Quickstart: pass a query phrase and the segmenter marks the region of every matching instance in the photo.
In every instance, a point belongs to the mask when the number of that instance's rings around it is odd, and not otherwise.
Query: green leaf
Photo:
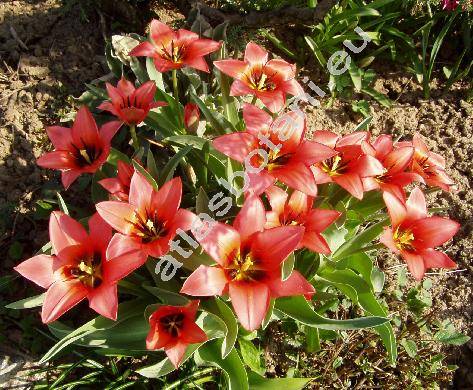
[[[162,73],[159,72],[154,64],[153,58],[149,57],[147,58],[146,59],[146,68],[149,79],[155,81],[156,86],[162,91],[165,91],[165,88],[163,80]]]
[[[197,356],[202,360],[220,368],[224,371],[227,381],[229,390],[249,390],[247,373],[243,364],[236,350],[234,349],[224,358],[222,358],[220,351],[222,347],[222,340],[219,339],[215,340],[211,340],[200,347],[196,353]]]
[[[381,325],[389,321],[388,319],[383,317],[367,317],[345,320],[336,320],[323,317],[316,313],[303,296],[294,296],[290,297],[277,298],[275,308],[289,317],[294,319],[306,325],[313,326],[320,329],[337,330],[346,330],[370,328]]]
[[[190,95],[192,100],[196,103],[203,114],[212,127],[217,133],[221,135],[232,132],[236,131],[233,125],[226,119],[221,115],[216,112],[218,111],[210,110],[204,102],[196,95],[190,91]]]
[[[240,337],[239,342],[240,350],[244,363],[249,366],[250,369],[262,375],[265,373],[265,369],[261,363],[261,353],[255,346],[251,341],[241,338]]]
[[[152,177],[156,180],[159,178],[159,174],[154,156],[151,150],[151,148],[149,148],[147,154],[147,160],[146,164],[148,172],[150,173]]]
[[[148,171],[141,166],[137,161],[133,160],[132,163],[136,171],[140,172],[153,187],[156,192],[159,188],[159,187],[155,180]]]
[[[64,200],[59,192],[56,193],[57,196],[60,210],[67,215],[69,215],[69,211],[66,204]]]
[[[304,331],[306,338],[306,351],[310,353],[315,352],[317,352],[321,350],[319,334],[319,329],[309,326],[304,326]]]
[[[127,163],[130,163],[130,158],[125,154],[114,148],[111,148],[109,155],[106,161],[114,166],[117,166],[117,162],[120,160]]]
[[[434,335],[434,338],[440,342],[446,344],[459,346],[464,344],[470,340],[470,337],[459,332],[447,330],[441,330]]]
[[[295,257],[294,253],[291,253],[283,262],[281,268],[282,266],[282,281],[283,281],[287,280],[290,276],[294,268],[295,261]]]
[[[103,201],[108,200],[109,196],[108,192],[98,183],[100,180],[105,178],[105,175],[99,170],[97,171],[96,171],[92,177],[91,190],[91,196],[93,203],[97,203]]]
[[[209,208],[209,200],[208,196],[203,187],[200,187],[196,199],[196,214],[198,215],[202,213],[204,213],[208,215],[213,218],[215,218],[214,214]]]
[[[20,300],[9,304],[5,306],[6,308],[11,309],[27,309],[42,306],[45,297],[45,293],[38,295]]]
[[[190,301],[186,297],[177,293],[161,288],[155,286],[143,285],[143,288],[158,298],[162,303],[170,305],[185,305]]]
[[[177,166],[186,155],[192,150],[192,146],[186,146],[178,151],[167,163],[162,170],[159,180],[159,186],[161,186],[168,181],[172,179],[175,170]]]
[[[400,343],[402,345],[409,357],[414,358],[417,354],[417,347],[416,343],[412,340],[403,338]]]
[[[282,389],[293,390],[302,390],[315,378],[265,378],[257,373],[249,372],[248,377],[251,390],[278,390]]]
[[[235,316],[233,312],[230,308],[222,299],[216,297],[211,300],[202,301],[201,304],[202,309],[208,312],[213,314],[218,317],[224,322],[226,327],[226,331],[224,339],[222,343],[222,351],[221,349],[222,358],[225,358],[232,350],[236,341],[238,333],[238,325]]]

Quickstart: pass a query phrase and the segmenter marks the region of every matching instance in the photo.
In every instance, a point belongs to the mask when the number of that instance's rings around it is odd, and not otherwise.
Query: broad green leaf
[[[155,286],[143,285],[143,288],[155,296],[165,304],[172,305],[185,305],[190,301],[186,297],[177,293],[160,288]]]
[[[304,326],[304,331],[306,338],[306,351],[310,353],[312,352],[316,352],[320,351],[321,347],[320,346],[319,329],[316,328],[311,326]]]
[[[370,328],[381,325],[387,322],[388,318],[374,316],[370,317],[365,317],[346,320],[336,320],[323,317],[316,313],[303,296],[294,296],[290,297],[277,298],[275,308],[289,317],[294,319],[306,325],[313,326],[321,329],[336,330],[346,330]]]
[[[434,335],[434,338],[440,342],[446,344],[459,346],[464,344],[470,340],[470,337],[459,332],[446,330],[441,330]]]
[[[261,363],[261,353],[252,342],[243,338],[239,338],[239,343],[241,355],[245,364],[249,366],[250,369],[262,375],[265,373],[265,369]]]
[[[60,210],[67,215],[69,215],[69,211],[66,204],[64,200],[59,192],[56,192],[57,196]]]
[[[191,99],[196,103],[203,114],[212,127],[217,133],[222,135],[228,133],[233,132],[236,130],[232,124],[225,118],[216,111],[214,110],[210,110],[207,106],[198,96],[191,92],[190,93]]]
[[[287,280],[290,276],[294,268],[295,261],[295,257],[294,253],[291,253],[283,262],[281,266],[282,270],[282,279],[283,281]]]
[[[148,75],[149,79],[154,81],[156,85],[161,91],[165,91],[165,87],[163,82],[162,73],[159,72],[154,64],[153,58],[148,57],[147,59],[146,57],[146,68]]]
[[[224,371],[227,381],[229,390],[249,390],[247,373],[243,364],[236,350],[234,349],[223,359],[221,355],[222,342],[221,338],[216,340],[212,340],[206,343],[199,348],[196,354],[201,360],[209,363],[220,368]]]
[[[230,308],[222,299],[216,297],[211,300],[202,301],[201,304],[202,309],[207,311],[213,314],[221,319],[225,323],[226,329],[226,333],[224,339],[222,343],[222,348],[221,352],[222,358],[225,358],[232,350],[236,340],[238,333],[238,325],[235,316],[233,312]]]
[[[289,390],[302,390],[315,378],[266,378],[256,373],[250,372],[249,371],[248,376],[250,388],[252,390],[280,390],[284,389]]]
[[[160,188],[155,180],[148,171],[141,166],[137,161],[133,160],[132,163],[136,171],[137,171],[143,175],[146,179],[153,187],[156,191]]]
[[[409,357],[414,358],[417,354],[417,347],[416,343],[412,340],[403,338],[400,342],[401,346],[402,345]]]
[[[114,166],[117,166],[117,162],[120,160],[127,163],[130,163],[130,158],[125,154],[114,148],[111,148],[110,153],[106,161]]]
[[[6,308],[11,309],[25,309],[37,307],[42,306],[45,297],[45,293],[38,295],[20,300],[9,304],[5,306]]]
[[[147,154],[146,166],[148,171],[155,180],[159,179],[159,174],[154,156],[151,150],[151,148],[149,148]]]

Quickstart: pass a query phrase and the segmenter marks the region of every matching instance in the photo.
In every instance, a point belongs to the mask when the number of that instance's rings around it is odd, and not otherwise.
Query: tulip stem
[[[255,104],[257,100],[257,96],[255,95],[254,95],[251,101],[251,105],[255,105]]]
[[[136,153],[138,151],[140,147],[139,140],[137,136],[136,129],[136,125],[134,124],[130,124],[129,127],[132,139],[133,149],[134,147]]]
[[[184,128],[183,123],[183,119],[182,114],[180,109],[179,100],[178,77],[177,79],[177,69],[173,69],[172,72],[173,93],[176,104],[178,114],[179,127]]]
[[[185,377],[163,388],[163,390],[170,390],[175,389],[179,387],[185,383],[192,380],[196,378],[202,377],[205,375],[210,374],[214,374],[215,372],[215,368],[211,367],[212,368],[207,368],[196,372]],[[214,379],[213,375],[206,378],[213,379]]]

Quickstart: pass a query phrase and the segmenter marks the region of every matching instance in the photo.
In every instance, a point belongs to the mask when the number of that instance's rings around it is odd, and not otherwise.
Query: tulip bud
[[[199,123],[200,116],[200,112],[198,107],[197,105],[192,103],[189,103],[185,105],[184,110],[184,123],[187,130],[191,133],[195,133],[197,130]]]

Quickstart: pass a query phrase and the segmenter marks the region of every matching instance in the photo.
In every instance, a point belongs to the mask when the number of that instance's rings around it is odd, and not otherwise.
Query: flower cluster
[[[234,96],[254,95],[266,109],[244,102],[242,112],[245,130],[219,136],[211,142],[215,149],[246,167],[245,201],[233,221],[224,219],[209,226],[205,235],[194,234],[204,225],[195,213],[180,206],[184,188],[180,177],[175,177],[157,189],[141,171],[124,161],[118,161],[117,176],[99,182],[110,194],[110,200],[96,204],[97,213],[89,218],[89,232],[77,221],[62,212],[52,212],[49,227],[52,255],[41,254],[24,261],[15,268],[19,273],[47,290],[42,310],[42,321],[49,324],[86,297],[91,308],[103,316],[113,319],[117,317],[117,283],[152,258],[162,257],[170,251],[171,243],[178,231],[191,231],[202,249],[215,263],[211,265],[200,264],[184,281],[180,293],[193,297],[228,296],[241,325],[249,331],[259,328],[267,315],[271,300],[280,297],[300,295],[310,298],[315,292],[313,285],[296,269],[283,279],[282,264],[294,252],[303,249],[329,256],[332,250],[322,234],[343,215],[340,211],[320,206],[317,188],[330,182],[356,199],[362,199],[366,191],[381,191],[391,220],[381,237],[381,242],[404,259],[412,275],[421,280],[427,268],[453,268],[456,264],[445,254],[435,249],[451,238],[459,228],[457,223],[446,218],[428,216],[423,192],[416,187],[407,199],[406,188],[415,182],[451,191],[453,183],[446,173],[444,159],[429,150],[418,133],[411,142],[394,142],[391,136],[383,134],[374,139],[368,132],[357,132],[342,136],[329,131],[315,131],[310,140],[306,138],[306,117],[301,111],[283,112],[287,94],[299,96],[304,93],[295,78],[295,66],[278,59],[268,60],[268,53],[256,44],[248,43],[243,61],[228,59],[215,61],[214,66],[234,79],[230,93]],[[80,107],[72,128],[49,127],[47,131],[55,149],[38,159],[39,166],[61,170],[63,186],[67,189],[79,175],[98,171],[109,156],[112,138],[123,123],[131,127],[142,123],[152,110],[168,104],[154,100],[157,86],[151,80],[138,87],[123,77],[116,87],[106,84],[110,99],[97,107],[116,116],[118,120],[106,123],[99,129],[89,109]],[[162,23],[154,20],[151,24],[151,38],[133,49],[130,55],[151,57],[160,73],[187,66],[204,71],[210,70],[204,56],[218,49],[221,44],[186,30],[174,31]],[[150,329],[146,342],[148,349],[163,349],[176,368],[182,360],[188,344],[205,342],[207,335],[195,322],[199,301],[194,300],[185,306],[162,305],[149,317]],[[195,132],[200,116],[197,105],[187,104],[184,110],[184,127],[191,133]]]

